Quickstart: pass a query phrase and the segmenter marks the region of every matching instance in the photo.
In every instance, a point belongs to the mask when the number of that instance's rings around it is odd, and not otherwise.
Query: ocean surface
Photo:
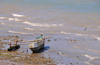
[[[17,35],[22,36],[26,35],[27,39],[24,40],[28,40],[33,38],[32,37],[34,38],[39,35],[42,34],[43,34],[46,36],[51,35],[50,42],[45,41],[47,42],[46,46],[47,46],[51,47],[47,51],[43,52],[44,56],[46,56],[49,54],[57,60],[59,58],[63,65],[64,64],[68,64],[70,65],[72,63],[75,65],[98,65],[100,64],[99,60],[100,62],[100,0],[0,0],[0,36],[11,35]]]

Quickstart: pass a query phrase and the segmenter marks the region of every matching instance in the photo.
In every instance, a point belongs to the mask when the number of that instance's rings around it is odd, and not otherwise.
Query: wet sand
[[[2,36],[0,36],[0,46],[1,50],[0,51],[0,55],[1,59],[6,60],[12,62],[16,63],[15,64],[16,65],[17,62],[17,64],[21,65],[25,63],[25,65],[27,64],[31,65],[30,64],[36,65],[37,64],[43,64],[50,65],[48,64],[54,65],[52,64],[58,65],[56,64],[69,65],[98,65],[100,64],[99,60],[100,62],[100,55],[99,50],[100,50],[99,46],[100,48],[99,42],[100,38],[98,36],[89,34],[80,34],[61,32],[64,34],[44,34],[45,38],[47,36],[52,36],[48,39],[46,39],[44,49],[37,53],[32,53],[32,52],[28,47],[28,45],[19,45],[21,46],[18,50],[10,52],[7,51],[7,48],[10,46],[6,44],[10,41],[8,40],[11,40],[13,44],[14,43],[15,33],[14,36],[10,35]],[[29,35],[25,34],[25,35],[20,34],[16,34],[18,35],[18,39],[19,41],[22,40],[32,40],[41,35],[39,34]]]
[[[7,51],[7,49],[9,46],[10,45],[6,45],[9,43],[9,39],[10,40],[14,41],[15,36],[0,36],[0,61],[1,65],[33,65],[46,64],[50,65],[55,64],[54,61],[53,59],[52,61],[52,59],[41,56],[40,56],[37,54],[32,55],[34,54],[26,54],[23,52],[18,52],[18,50],[12,51],[8,52],[10,51]],[[19,38],[20,38],[20,37],[19,36]],[[5,45],[5,46],[4,47],[4,45]],[[8,46],[8,47],[7,47],[7,46]]]

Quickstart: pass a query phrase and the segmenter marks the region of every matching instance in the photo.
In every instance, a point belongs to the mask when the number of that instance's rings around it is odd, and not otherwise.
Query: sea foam
[[[100,41],[100,37],[98,37],[94,35],[90,36]]]
[[[24,15],[16,14],[12,13],[12,16],[17,17],[26,17]]]
[[[100,52],[99,50],[87,49],[87,50],[95,52]]]
[[[37,29],[33,29],[31,28],[25,27],[26,30],[31,30],[31,31],[35,30],[36,32]],[[44,30],[42,29],[38,29],[39,30]]]
[[[72,33],[67,33],[63,31],[61,31],[61,34],[70,34]]]
[[[61,31],[61,34],[72,34],[80,36],[87,36],[91,38],[98,39],[96,40],[100,41],[100,37],[98,37],[94,35],[82,34],[80,34],[76,33],[78,34],[72,33],[67,33],[63,31]]]
[[[60,32],[63,34],[72,34],[80,36],[84,36],[85,35],[81,34],[69,33],[62,31]]]
[[[26,21],[22,23],[34,26],[46,27],[51,27],[49,25],[45,24],[36,23],[32,23],[28,21]]]
[[[8,18],[8,20],[15,21],[22,21],[22,20],[15,18]]]
[[[5,25],[5,23],[0,23],[3,25]]]
[[[26,21],[22,23],[34,26],[44,27],[48,27],[55,26],[53,27],[58,26],[62,26],[64,24],[58,24],[60,25],[55,24],[51,24],[41,23],[32,23],[28,21]]]
[[[0,17],[0,19],[4,19],[12,21],[24,21],[22,20],[17,18],[13,18],[5,17]]]
[[[35,29],[29,28],[26,27],[25,29],[28,30],[33,30]]]
[[[13,33],[20,34],[31,34],[29,33],[20,32],[8,30],[9,33]]]
[[[81,54],[83,55],[91,60],[93,60],[97,58],[100,58],[98,57],[94,57],[87,54]]]
[[[89,56],[91,55],[85,54],[81,54],[84,56],[90,59],[84,62],[87,63],[89,65],[94,65],[90,63],[92,60],[99,58],[100,57]]]
[[[0,17],[0,19],[6,19],[6,17]]]

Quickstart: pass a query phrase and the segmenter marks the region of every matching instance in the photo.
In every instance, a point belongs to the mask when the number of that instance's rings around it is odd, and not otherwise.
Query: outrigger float
[[[8,51],[12,51],[16,50],[20,48],[20,45],[17,45],[18,39],[17,41],[18,36],[16,36],[15,43],[17,43],[12,46],[11,45],[12,45],[10,41],[10,44],[9,43],[10,47],[9,46]]]
[[[11,42],[10,44],[10,48],[9,46],[8,51],[12,51],[16,50],[20,48],[20,45],[17,45],[11,46]]]

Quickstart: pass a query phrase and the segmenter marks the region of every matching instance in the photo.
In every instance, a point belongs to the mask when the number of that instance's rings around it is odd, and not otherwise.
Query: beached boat
[[[19,42],[17,46],[18,39],[17,41],[17,39],[15,40],[16,44],[12,44],[12,45],[16,45],[15,46],[11,46],[11,43],[10,44],[10,49],[9,47],[8,51],[19,49],[21,47],[18,45],[23,45],[28,44],[29,48],[34,52],[40,51],[43,47],[44,48],[45,43],[45,39],[50,38],[48,37],[52,37],[50,36],[43,38],[45,37],[41,34],[42,35],[38,37],[34,40],[22,41],[18,41],[21,42],[30,42],[32,43],[27,43],[21,44],[23,43],[19,44]]]
[[[28,45],[30,49],[34,52],[36,52],[42,49],[43,48],[44,48],[45,43],[45,39],[43,35],[42,35],[38,37],[33,41],[33,42]]]

